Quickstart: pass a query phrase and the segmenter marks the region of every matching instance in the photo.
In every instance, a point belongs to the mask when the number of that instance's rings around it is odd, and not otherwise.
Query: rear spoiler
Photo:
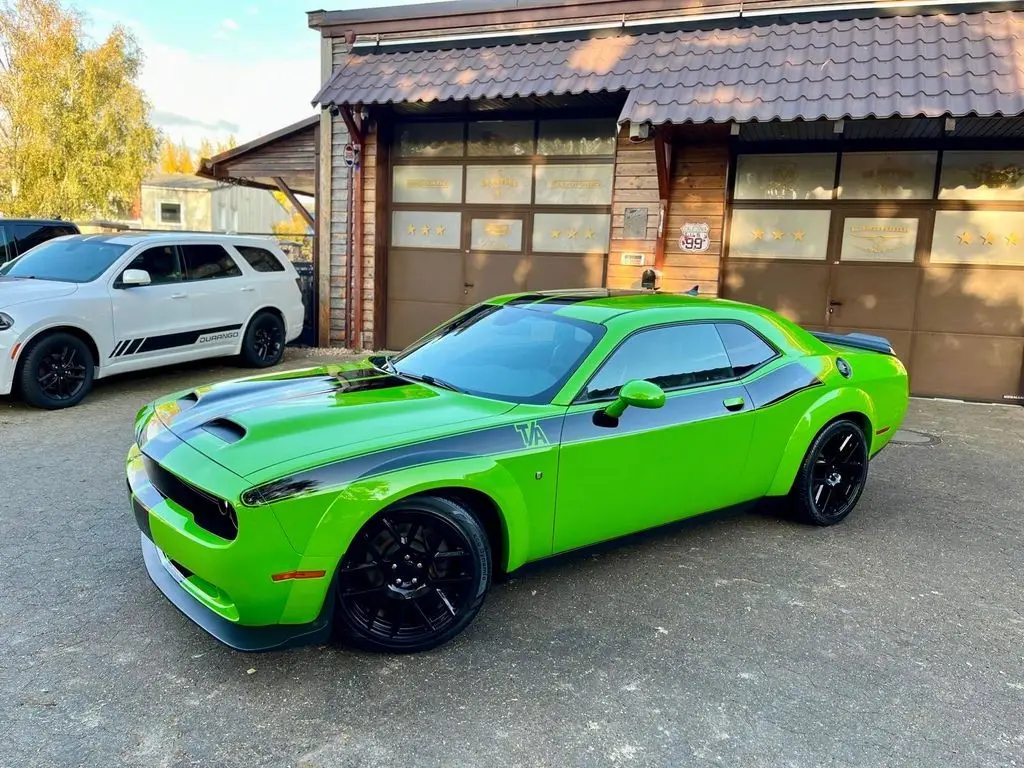
[[[839,334],[811,331],[812,335],[826,344],[843,346],[862,350],[871,351],[894,356],[894,351],[889,340],[883,337],[859,333]]]

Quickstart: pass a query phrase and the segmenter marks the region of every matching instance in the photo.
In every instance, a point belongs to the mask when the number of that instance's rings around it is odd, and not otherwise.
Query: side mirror
[[[152,279],[146,270],[136,269],[126,269],[122,275],[121,279],[121,283],[126,287],[150,285]]]
[[[628,406],[649,409],[656,409],[664,406],[666,397],[662,388],[651,382],[644,380],[632,380],[623,385],[616,400],[607,407],[604,412],[607,416],[617,419],[622,415]]]

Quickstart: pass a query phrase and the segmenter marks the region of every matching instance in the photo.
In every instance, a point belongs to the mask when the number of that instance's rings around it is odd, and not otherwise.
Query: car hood
[[[440,390],[387,374],[366,365],[355,364],[298,370],[201,387],[156,404],[156,415],[169,430],[192,447],[233,472],[257,483],[287,472],[469,428],[473,423],[490,421],[515,408],[514,404]]]
[[[79,288],[77,284],[64,282],[0,276],[0,310],[24,303],[63,297],[73,293]]]

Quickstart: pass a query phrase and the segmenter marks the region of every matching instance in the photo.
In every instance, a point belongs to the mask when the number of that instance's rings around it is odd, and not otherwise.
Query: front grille
[[[174,502],[192,515],[195,523],[205,530],[223,539],[234,540],[237,535],[237,518],[234,510],[229,503],[208,494],[183,480],[165,469],[147,456],[144,456],[144,464],[147,477],[155,489],[165,498]]]

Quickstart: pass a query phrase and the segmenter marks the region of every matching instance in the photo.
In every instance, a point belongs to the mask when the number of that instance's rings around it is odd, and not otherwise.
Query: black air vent
[[[202,425],[202,429],[228,443],[235,443],[241,440],[246,434],[246,430],[239,425],[226,419],[215,419]]]

